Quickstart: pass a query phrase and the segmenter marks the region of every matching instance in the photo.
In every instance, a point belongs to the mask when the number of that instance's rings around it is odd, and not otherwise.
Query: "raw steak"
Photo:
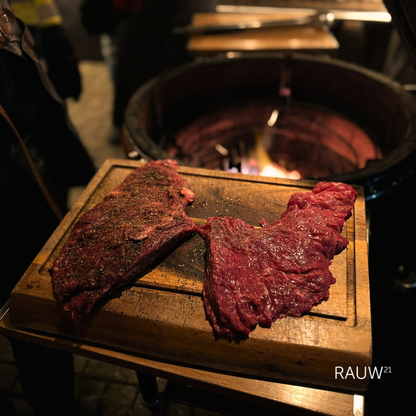
[[[278,221],[267,224],[264,219],[260,221],[262,228],[256,228],[239,219],[213,217],[208,219],[207,224],[200,228],[200,233],[206,242],[207,252],[204,287],[204,305],[208,319],[216,335],[230,339],[248,335],[258,324],[269,328],[273,321],[288,315],[298,317],[329,297],[329,286],[336,282],[329,269],[332,258],[347,246],[348,240],[340,235],[343,224],[351,214],[356,195],[355,190],[347,184],[321,182],[310,193],[297,193],[290,198],[287,209]]]
[[[183,240],[197,231],[197,226],[186,215],[184,210],[194,199],[194,194],[186,187],[187,183],[177,172],[177,162],[170,160],[150,162],[136,170],[126,178],[122,184],[106,195],[104,199],[89,211],[82,215],[74,227],[66,243],[52,265],[51,273],[55,297],[60,301],[65,303],[64,310],[72,312],[72,318],[76,321],[82,312],[90,312],[98,300],[109,295],[121,286],[127,284]]]

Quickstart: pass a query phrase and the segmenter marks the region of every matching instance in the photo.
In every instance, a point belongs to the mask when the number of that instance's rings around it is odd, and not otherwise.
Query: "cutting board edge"
[[[301,343],[301,338],[288,341],[259,337],[260,332],[266,334],[271,330],[259,328],[252,334],[250,339],[239,344],[233,343],[223,340],[215,341],[212,331],[207,322],[200,315],[198,325],[191,322],[184,326],[158,321],[153,317],[139,321],[130,316],[116,316],[104,310],[93,318],[95,324],[88,328],[83,328],[84,334],[72,333],[75,325],[72,321],[46,298],[38,300],[30,315],[27,314],[27,302],[31,300],[29,295],[15,293],[11,300],[10,309],[10,323],[17,326],[60,336],[71,337],[76,342],[93,342],[134,353],[153,356],[158,359],[173,360],[182,364],[208,367],[212,370],[235,371],[256,377],[264,377],[277,380],[302,381],[334,388],[332,381],[335,366],[346,368],[352,363],[356,366],[366,366],[372,364],[370,322],[364,320],[354,327],[345,327],[314,322],[300,318],[285,318],[294,332],[309,334]],[[345,382],[343,388],[354,390],[365,389],[365,381],[357,380],[351,383]],[[139,340],[131,335],[135,331],[141,334]],[[315,334],[315,339],[309,339],[310,334]],[[325,354],[325,363],[321,361]],[[55,322],[50,318],[55,315]],[[169,348],[165,350],[168,342]]]
[[[345,371],[353,363],[354,367],[370,366],[372,361],[370,344],[368,341],[368,352],[331,348],[319,346],[297,345],[274,342],[266,346],[261,342],[253,349],[253,343],[245,348],[244,353],[239,355],[235,360],[229,358],[235,355],[237,345],[223,357],[219,355],[212,349],[214,342],[206,343],[206,338],[202,341],[207,345],[204,350],[190,350],[184,340],[185,336],[178,333],[176,337],[176,345],[182,343],[183,349],[180,350],[171,345],[167,354],[164,342],[155,344],[144,341],[146,345],[138,345],[133,342],[121,342],[114,338],[110,339],[99,335],[101,325],[96,325],[93,331],[82,337],[71,335],[65,330],[61,331],[44,322],[36,322],[36,313],[25,319],[16,318],[16,304],[11,308],[10,323],[21,328],[57,336],[69,337],[75,344],[90,343],[97,345],[105,345],[110,348],[155,359],[208,370],[233,373],[259,379],[267,379],[275,381],[292,382],[324,387],[337,388],[356,391],[365,391],[369,380],[346,380],[341,383],[333,381],[335,368],[342,367]],[[280,359],[276,361],[261,360],[257,357],[263,355],[265,350],[278,356],[284,356],[284,368],[279,370]],[[357,339],[366,337],[366,332],[359,334],[355,331],[349,335]],[[124,334],[119,332],[115,329],[111,333],[118,334],[119,339],[125,339]],[[137,328],[145,338],[149,340],[147,333],[143,328]],[[206,331],[201,338],[212,337],[212,331]],[[192,340],[189,345],[201,345],[200,341]],[[326,358],[325,364],[320,363],[323,354]],[[168,329],[172,334],[172,328],[165,328],[161,325],[160,330]],[[51,313],[46,306],[43,313]],[[210,351],[214,353],[215,357],[207,355]],[[189,333],[193,330],[184,331]]]

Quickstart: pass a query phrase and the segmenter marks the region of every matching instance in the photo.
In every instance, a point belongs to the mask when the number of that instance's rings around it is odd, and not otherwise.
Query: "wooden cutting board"
[[[178,248],[131,286],[99,304],[95,311],[76,324],[54,299],[49,269],[78,218],[124,180],[141,162],[122,160],[108,160],[97,173],[80,198],[51,237],[12,292],[10,303],[10,322],[21,327],[69,337],[75,343],[83,340],[129,352],[185,365],[257,378],[323,386],[346,390],[363,391],[368,383],[368,378],[351,377],[351,368],[362,377],[365,368],[371,365],[371,325],[367,255],[367,244],[364,197],[362,188],[356,187],[358,194],[352,217],[345,224],[343,233],[350,241],[348,248],[334,259],[331,270],[338,282],[330,288],[330,298],[301,318],[287,318],[276,321],[270,329],[257,327],[247,340],[238,343],[215,339],[205,316],[202,299],[205,245],[201,237],[197,234]],[[179,172],[188,182],[188,186],[196,195],[194,203],[187,208],[187,214],[198,224],[203,224],[209,216],[227,216],[238,217],[255,226],[264,217],[268,223],[280,218],[292,193],[309,192],[317,182],[268,178],[185,167],[180,167]]]

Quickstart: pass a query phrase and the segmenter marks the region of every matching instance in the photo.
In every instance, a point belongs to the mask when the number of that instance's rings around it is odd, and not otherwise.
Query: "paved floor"
[[[108,159],[115,158],[125,158],[125,154],[120,144],[111,144],[110,139],[114,133],[112,125],[113,90],[106,65],[101,61],[91,60],[89,61],[81,61],[79,65],[82,78],[83,91],[78,101],[71,99],[67,100],[69,115],[79,134],[83,143],[93,160],[94,164],[97,169]],[[69,206],[77,199],[82,189],[74,189],[72,194],[69,195]]]
[[[76,373],[75,382],[76,398],[80,400],[82,408],[87,415],[100,415],[105,416],[120,415],[138,415],[149,416],[153,413],[144,406],[134,371],[88,359],[80,356],[74,356],[75,369]],[[32,410],[23,395],[17,371],[14,365],[14,358],[9,344],[5,337],[0,336],[0,406],[4,406],[0,411],[1,416],[28,416],[32,414]]]
[[[103,62],[91,60],[92,61],[81,61],[79,65],[82,78],[83,91],[78,101],[71,99],[67,100],[69,115],[79,134],[85,146],[93,159],[96,167],[99,168],[106,159],[111,158],[125,158],[121,145],[110,144],[108,138],[113,134],[111,119],[112,121],[113,90],[107,68]]]

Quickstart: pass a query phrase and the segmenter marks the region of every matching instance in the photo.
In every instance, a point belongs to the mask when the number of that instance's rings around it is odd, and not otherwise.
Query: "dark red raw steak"
[[[288,315],[298,317],[329,297],[329,286],[336,282],[329,269],[332,258],[347,246],[348,240],[340,235],[343,224],[351,214],[357,192],[347,184],[321,182],[311,192],[294,194],[288,202],[288,207],[279,220],[269,224],[261,220],[262,228],[256,228],[239,219],[213,217],[208,219],[207,224],[200,228],[200,233],[206,242],[207,254],[204,287],[204,305],[208,319],[216,335],[232,339],[238,336],[247,336],[259,324],[268,328],[276,318],[282,318]]]
[[[122,184],[106,195],[103,201],[82,216],[75,225],[66,243],[52,265],[51,273],[55,297],[61,302],[65,303],[64,310],[72,312],[72,319],[77,320],[80,314],[90,312],[98,300],[113,293],[118,288],[129,283],[173,248],[197,231],[197,227],[192,220],[187,217],[184,210],[194,199],[194,194],[186,187],[187,183],[177,172],[177,162],[170,160],[150,162],[136,170],[126,178]]]

